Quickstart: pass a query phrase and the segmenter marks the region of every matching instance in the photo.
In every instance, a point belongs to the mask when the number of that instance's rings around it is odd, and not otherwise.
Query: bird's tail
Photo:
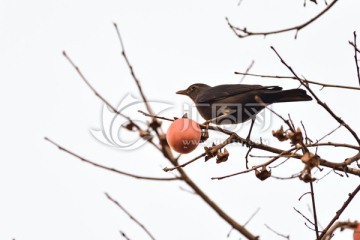
[[[270,103],[289,102],[304,101],[308,101],[312,100],[312,97],[308,95],[306,91],[302,89],[289,89],[291,90],[286,90],[267,92],[265,93],[260,96],[265,103]]]

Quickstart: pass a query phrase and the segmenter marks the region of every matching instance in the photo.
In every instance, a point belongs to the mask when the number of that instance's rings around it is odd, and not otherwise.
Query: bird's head
[[[206,89],[210,88],[211,87],[205,84],[198,83],[190,85],[187,89],[178,91],[175,93],[178,94],[189,96],[194,102],[200,92]]]

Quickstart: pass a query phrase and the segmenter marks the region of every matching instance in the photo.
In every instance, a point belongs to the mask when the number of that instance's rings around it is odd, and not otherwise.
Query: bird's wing
[[[249,93],[249,92],[262,90],[269,91],[276,90],[280,90],[283,88],[276,86],[266,86],[258,85],[236,84],[229,84],[227,85],[221,85],[210,88],[202,92],[198,96],[196,100],[197,103],[212,103],[212,102],[221,100],[229,97],[241,94]]]

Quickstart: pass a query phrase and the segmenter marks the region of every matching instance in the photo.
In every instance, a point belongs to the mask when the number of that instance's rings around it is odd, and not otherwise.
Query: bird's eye
[[[191,86],[190,88],[190,92],[191,91],[195,90],[195,86]]]

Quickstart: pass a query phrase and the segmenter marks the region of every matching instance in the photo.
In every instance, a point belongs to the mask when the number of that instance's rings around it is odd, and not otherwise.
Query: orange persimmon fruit
[[[356,240],[360,240],[360,223],[358,223],[356,228],[354,230],[353,239]]]
[[[196,122],[190,119],[186,118],[179,118],[174,121],[170,126],[167,132],[166,137],[167,141],[172,149],[176,152],[186,154],[184,153],[189,153],[195,149],[198,145],[201,137],[201,130],[200,125]]]

